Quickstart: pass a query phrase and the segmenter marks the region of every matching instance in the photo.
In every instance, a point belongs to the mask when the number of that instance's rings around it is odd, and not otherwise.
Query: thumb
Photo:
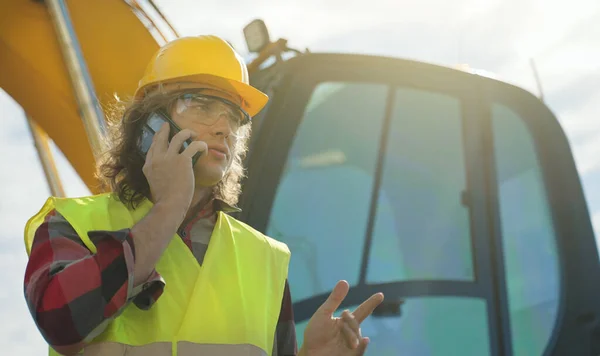
[[[326,301],[319,307],[318,312],[325,314],[331,317],[333,314],[339,307],[346,296],[349,290],[349,284],[344,280],[338,282],[331,293]]]

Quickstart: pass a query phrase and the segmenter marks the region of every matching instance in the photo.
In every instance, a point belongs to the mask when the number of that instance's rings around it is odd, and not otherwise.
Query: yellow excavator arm
[[[98,186],[94,176],[95,168],[95,159],[82,121],[82,117],[61,49],[61,45],[46,1],[3,0],[0,5],[0,86],[21,106],[28,115],[56,144],[93,194],[98,192]],[[72,0],[66,2],[71,20],[101,108],[106,111],[107,107],[115,102],[115,95],[124,98],[132,95],[150,57],[159,48],[159,43],[139,17],[140,10],[133,1],[113,0],[92,0],[80,1]]]

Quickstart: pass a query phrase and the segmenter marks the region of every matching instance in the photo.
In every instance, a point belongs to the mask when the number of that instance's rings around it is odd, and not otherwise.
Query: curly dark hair
[[[149,114],[160,109],[169,111],[183,91],[167,93],[157,93],[146,96],[140,100],[132,100],[125,102],[118,99],[108,112],[108,130],[105,142],[107,149],[101,156],[98,163],[96,175],[104,189],[113,191],[121,202],[134,209],[146,198],[150,198],[150,188],[142,169],[145,162],[138,150],[138,144],[142,130],[142,126],[148,118]],[[241,180],[246,174],[242,163],[248,149],[247,143],[251,130],[251,124],[246,124],[240,128],[237,134],[238,138],[232,150],[232,162],[225,176],[213,189],[213,196],[231,205],[237,204],[241,189]]]

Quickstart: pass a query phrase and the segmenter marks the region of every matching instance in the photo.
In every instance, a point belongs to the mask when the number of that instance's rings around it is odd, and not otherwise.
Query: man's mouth
[[[213,145],[215,146],[209,146],[209,151],[213,153],[215,155],[219,157],[225,158],[229,156],[229,152],[225,146],[217,145]]]

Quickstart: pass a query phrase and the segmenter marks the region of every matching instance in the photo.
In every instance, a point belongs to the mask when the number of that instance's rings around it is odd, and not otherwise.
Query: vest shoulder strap
[[[131,215],[125,205],[118,201],[112,193],[104,193],[97,195],[84,197],[72,198],[49,197],[38,213],[29,219],[25,227],[25,244],[28,255],[31,253],[31,249],[36,230],[43,224],[47,214],[54,210],[61,214],[73,227],[82,241],[92,253],[96,253],[96,248],[88,236],[88,231],[99,230],[116,230],[132,226],[133,222]]]
[[[285,243],[274,239],[253,228],[253,227],[226,214],[223,214],[227,219],[230,225],[236,225],[240,229],[244,230],[259,240],[267,244],[272,248],[281,252],[289,256],[291,253],[288,247]]]

